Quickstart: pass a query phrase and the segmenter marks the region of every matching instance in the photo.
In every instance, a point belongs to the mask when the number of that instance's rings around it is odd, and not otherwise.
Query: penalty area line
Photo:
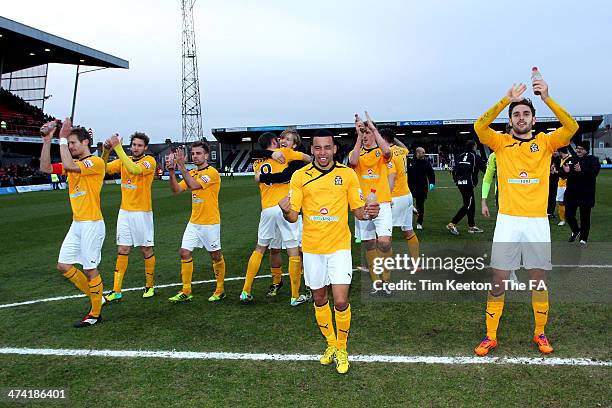
[[[130,350],[99,350],[77,349],[49,349],[0,347],[0,354],[5,355],[63,356],[76,357],[146,358],[170,359],[223,360],[272,361],[287,361],[291,362],[308,361],[318,361],[320,356],[304,354],[254,353],[212,352],[164,351]],[[349,361],[363,363],[419,364],[464,365],[483,364],[506,365],[572,366],[612,366],[612,361],[599,360],[587,358],[528,357],[485,357],[415,356],[393,355],[351,355]]]

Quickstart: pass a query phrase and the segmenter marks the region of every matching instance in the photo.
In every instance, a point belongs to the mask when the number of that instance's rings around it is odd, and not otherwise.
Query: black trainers
[[[579,237],[580,233],[578,232],[572,232],[568,240],[568,242],[575,242],[578,237]]]
[[[87,314],[84,318],[74,323],[74,327],[77,328],[87,327],[92,326],[100,322],[101,322],[102,318],[101,316],[95,317],[91,314]]]

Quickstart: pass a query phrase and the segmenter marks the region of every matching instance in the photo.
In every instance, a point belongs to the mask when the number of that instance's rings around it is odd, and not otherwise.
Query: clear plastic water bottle
[[[531,75],[532,83],[537,80],[542,80],[543,78],[537,67],[532,67],[532,71]],[[542,93],[538,91],[534,91],[535,96],[536,95],[540,95]]]
[[[370,204],[373,204],[377,202],[376,191],[376,189],[372,188],[366,198],[365,202],[366,206]],[[369,220],[369,215],[366,214],[366,216]]]

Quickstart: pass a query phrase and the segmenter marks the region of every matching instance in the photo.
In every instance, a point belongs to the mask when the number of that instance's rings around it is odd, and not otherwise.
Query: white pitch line
[[[83,298],[86,296],[84,294],[75,295],[61,296],[34,300],[0,305],[0,309],[40,303],[63,300],[79,298]],[[173,283],[171,284],[156,285],[155,288],[162,288],[178,286],[182,286],[182,283]],[[196,281],[192,282],[192,285],[196,285],[206,283],[213,283],[217,281],[213,279],[211,280],[206,280]],[[122,289],[122,292],[141,290],[144,288],[142,287],[136,287],[130,288]],[[225,278],[225,281],[245,280],[245,277],[231,277],[229,278]],[[272,275],[260,275],[255,277],[255,279],[268,278]],[[288,275],[286,272],[284,276]]]
[[[61,356],[80,357],[146,358],[176,359],[219,360],[277,361],[318,361],[320,356],[304,354],[254,353],[212,352],[158,351],[136,350],[99,350],[77,349],[49,349],[0,347],[0,354],[9,355]],[[459,357],[425,356],[379,355],[351,355],[350,360],[354,362],[366,363],[423,364],[461,365],[484,364],[508,365],[579,366],[599,366],[608,367],[612,366],[612,361],[599,360],[586,358],[528,357]]]

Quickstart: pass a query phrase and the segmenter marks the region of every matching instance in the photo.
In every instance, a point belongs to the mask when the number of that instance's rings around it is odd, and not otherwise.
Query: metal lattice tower
[[[182,141],[185,143],[203,139],[201,109],[198,74],[196,50],[194,26],[193,13],[193,7],[196,0],[181,0],[182,10]]]

